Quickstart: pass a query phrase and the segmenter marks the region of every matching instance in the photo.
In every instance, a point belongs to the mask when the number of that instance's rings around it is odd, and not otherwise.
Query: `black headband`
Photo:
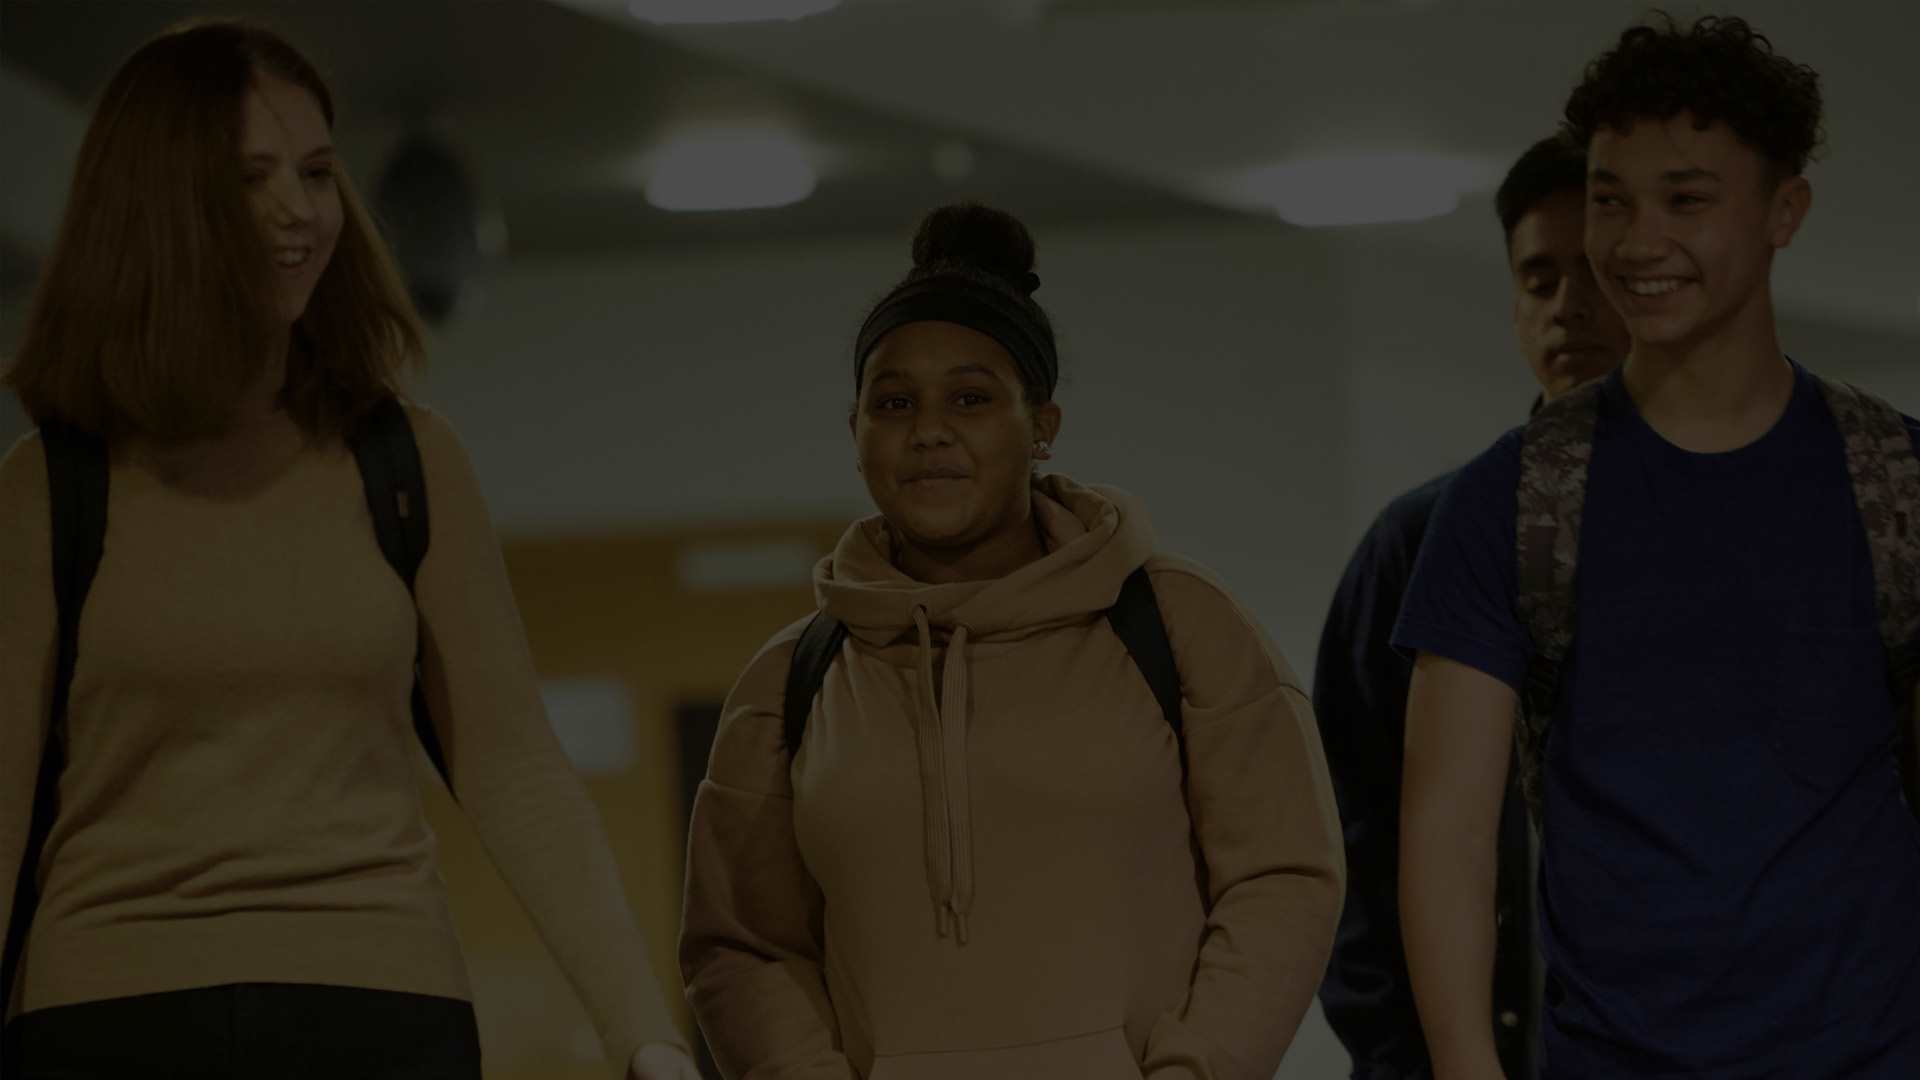
[[[1001,291],[957,275],[940,274],[901,285],[868,316],[857,337],[854,360],[855,387],[858,392],[868,355],[885,335],[909,322],[942,321],[965,326],[990,336],[1009,352],[1026,385],[1044,387],[1050,396],[1058,381],[1058,360],[1052,337],[1032,312]],[[1037,278],[1027,275],[1036,287]]]

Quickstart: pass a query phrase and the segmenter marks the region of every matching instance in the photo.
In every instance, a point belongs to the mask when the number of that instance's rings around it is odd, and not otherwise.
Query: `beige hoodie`
[[[801,752],[791,760],[781,744],[783,685],[802,622],[781,632],[753,659],[730,695],[692,820],[681,960],[691,1004],[727,1077],[904,1080],[1024,1078],[1269,1080],[1323,976],[1343,892],[1342,848],[1335,805],[1308,701],[1279,653],[1210,575],[1188,562],[1152,555],[1152,527],[1130,496],[1049,476],[1033,501],[1049,554],[1001,579],[927,586],[892,567],[889,534],[878,516],[855,524],[816,572],[816,597],[851,633],[816,702]],[[1184,796],[1178,746],[1143,677],[1104,617],[1128,574],[1145,563],[1181,669],[1188,781]]]

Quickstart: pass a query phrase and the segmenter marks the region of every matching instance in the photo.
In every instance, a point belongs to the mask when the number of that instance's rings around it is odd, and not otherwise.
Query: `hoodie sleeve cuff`
[[[1203,1040],[1170,1012],[1158,1018],[1148,1037],[1142,1069],[1143,1080],[1223,1080],[1211,1070]]]

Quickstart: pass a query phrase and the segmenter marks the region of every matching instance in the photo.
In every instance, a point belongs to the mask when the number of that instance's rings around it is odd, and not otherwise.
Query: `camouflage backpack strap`
[[[1574,629],[1575,577],[1588,470],[1591,457],[1600,382],[1595,379],[1542,407],[1529,422],[1523,436],[1516,516],[1518,612],[1532,645],[1525,686],[1519,696],[1515,725],[1516,763],[1522,792],[1537,821],[1540,813],[1540,771],[1548,727],[1556,705],[1563,666],[1571,650]]]
[[[1920,464],[1902,414],[1891,405],[1853,386],[1816,378],[1843,438],[1854,496],[1871,555],[1879,628],[1888,658],[1890,691],[1903,707],[1912,703],[1916,681],[1920,676],[1920,519]]]

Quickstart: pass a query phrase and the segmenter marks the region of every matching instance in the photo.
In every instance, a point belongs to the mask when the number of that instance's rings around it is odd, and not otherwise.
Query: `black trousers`
[[[15,1017],[4,1032],[4,1080],[338,1080],[481,1080],[480,1051],[474,1012],[469,1002],[432,996],[336,986],[249,983],[120,998],[37,1010]]]

